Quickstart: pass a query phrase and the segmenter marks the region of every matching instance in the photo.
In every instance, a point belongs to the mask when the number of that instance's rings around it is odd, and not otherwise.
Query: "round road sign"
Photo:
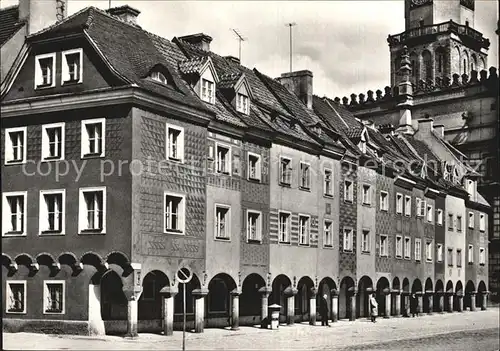
[[[179,269],[176,274],[178,280],[182,283],[188,283],[192,278],[192,274],[191,270],[187,267],[183,267]]]

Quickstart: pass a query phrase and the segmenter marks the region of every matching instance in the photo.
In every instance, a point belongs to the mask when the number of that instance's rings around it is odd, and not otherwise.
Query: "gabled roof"
[[[19,7],[17,6],[5,7],[7,8],[0,9],[0,47],[6,42],[26,24],[19,21]]]
[[[44,38],[49,38],[68,33],[82,33],[87,36],[91,43],[111,69],[120,77],[124,84],[134,84],[149,91],[180,103],[186,104],[199,109],[206,110],[205,106],[194,95],[187,84],[180,76],[169,55],[174,51],[173,46],[166,43],[166,39],[160,38],[143,30],[139,27],[122,21],[97,8],[88,7],[59,23],[49,27],[29,37],[29,41],[34,41]],[[171,75],[173,84],[166,86],[143,78],[157,65],[165,67]]]

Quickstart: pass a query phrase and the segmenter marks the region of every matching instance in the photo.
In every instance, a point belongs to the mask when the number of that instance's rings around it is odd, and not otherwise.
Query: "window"
[[[457,221],[456,228],[457,226],[457,231],[460,232],[462,231],[462,217],[461,215],[457,215]]]
[[[217,144],[216,148],[217,156],[217,173],[230,174],[231,168],[231,162],[230,147],[225,146]]]
[[[309,245],[310,222],[310,217],[308,216],[301,215],[300,217],[299,215],[299,245]]]
[[[468,227],[472,229],[474,228],[474,214],[473,212],[469,212],[469,214]]]
[[[437,212],[437,223],[438,225],[442,225],[443,223],[443,213],[442,209],[438,209]]]
[[[485,231],[486,223],[485,214],[481,213],[480,215],[479,228],[481,232],[484,232]]]
[[[279,212],[279,242],[282,243],[290,243],[290,235],[291,217],[290,213],[286,212]]]
[[[42,190],[40,193],[40,203],[39,226],[40,234],[64,234],[65,200],[65,190]]]
[[[350,181],[346,180],[344,183],[344,200],[349,202],[353,202],[353,183]]]
[[[105,232],[106,194],[104,186],[97,188],[80,188],[80,195],[79,218],[79,232],[81,233],[88,232],[103,233]]]
[[[469,244],[468,247],[468,263],[471,264],[472,264],[474,260],[473,255],[473,245]]]
[[[166,148],[167,159],[176,161],[184,162],[184,128],[170,125],[166,125]]]
[[[249,97],[243,94],[239,93],[237,94],[236,107],[237,111],[245,114],[249,114]]]
[[[420,238],[416,238],[415,241],[415,260],[417,261],[421,261],[421,240]]]
[[[425,203],[422,199],[418,198],[416,198],[416,213],[417,217],[422,217],[424,216],[425,208]]]
[[[261,177],[261,159],[260,155],[254,154],[252,153],[248,153],[248,179],[251,180],[256,180],[260,181]]]
[[[5,164],[17,164],[21,163],[26,162],[27,131],[27,127],[20,127],[18,128],[9,128],[5,129]]]
[[[403,195],[399,193],[397,193],[396,196],[396,211],[398,214],[402,214],[403,210]]]
[[[165,193],[165,200],[164,209],[165,217],[164,229],[165,233],[172,233],[183,234],[185,226],[184,224],[185,212],[185,196],[176,194]]]
[[[300,164],[300,188],[305,189],[310,189],[310,165],[306,163],[302,162]]]
[[[325,169],[324,172],[324,194],[327,196],[333,196],[333,175],[332,170],[328,169]]]
[[[370,188],[372,188],[368,185],[363,185],[362,188],[362,200],[364,205],[370,205],[371,203],[371,193]]]
[[[344,228],[343,247],[343,251],[352,251],[353,249],[353,229],[347,228],[345,230]]]
[[[485,265],[486,261],[486,253],[485,248],[480,248],[479,251],[479,264],[481,265]]]
[[[44,281],[44,287],[45,285],[44,294],[44,314],[64,314],[64,281]]]
[[[64,159],[64,139],[65,123],[55,123],[57,124],[42,125],[42,160],[59,160]]]
[[[333,247],[333,226],[331,221],[325,221],[324,224],[324,246],[327,247]]]
[[[203,100],[210,103],[214,103],[215,97],[215,95],[214,82],[210,81],[206,79],[202,79],[202,100]]]
[[[432,257],[433,249],[432,241],[426,241],[426,260],[428,261],[432,261]]]
[[[164,74],[161,74],[163,73],[157,71],[153,71],[151,74],[150,78],[153,80],[165,85],[169,84],[168,83],[168,81]]]
[[[475,185],[473,180],[468,179],[466,185],[468,193],[472,196],[474,195],[474,193]]]
[[[291,185],[292,171],[292,163],[291,159],[290,159],[282,157],[280,159],[280,183],[286,185]]]
[[[403,254],[403,241],[401,236],[396,236],[396,258],[402,258]]]
[[[383,211],[388,211],[389,209],[388,193],[384,191],[381,191],[380,196],[380,210]]]
[[[370,251],[370,232],[367,230],[363,230],[362,233],[362,240],[361,245],[362,245],[361,249],[363,253],[369,253]]]
[[[262,237],[261,234],[262,229],[261,218],[261,213],[256,211],[252,211],[248,210],[247,213],[247,238],[249,242],[254,242],[258,241],[260,242]]]
[[[443,245],[441,244],[437,244],[437,260],[438,262],[442,262],[443,260]]]
[[[82,49],[76,49],[74,50],[70,50],[62,53],[62,80],[61,84],[68,83],[82,83],[82,53]]]
[[[26,204],[27,192],[3,192],[2,217],[2,235],[7,236],[21,236],[26,235]]]
[[[453,250],[452,248],[448,248],[448,252],[447,256],[448,266],[451,267],[453,266]]]
[[[387,257],[388,255],[388,239],[386,235],[380,235],[380,251],[379,255],[383,257]]]
[[[230,207],[221,205],[215,205],[215,235],[216,239],[221,239],[226,240],[230,239],[230,233],[231,229],[230,224]]]
[[[12,281],[6,280],[6,313],[11,313],[22,314],[26,313],[26,281]]]
[[[82,120],[82,128],[81,151],[81,157],[101,157],[105,155],[105,119]]]
[[[411,238],[409,237],[405,237],[404,248],[404,258],[406,259],[410,259],[411,257]]]
[[[39,55],[35,57],[35,88],[40,88],[55,87],[55,68],[56,54],[54,53]]]
[[[427,221],[430,223],[434,222],[433,221],[433,206],[428,204],[427,207]]]
[[[411,197],[409,196],[405,196],[405,216],[411,216]]]
[[[454,229],[454,225],[453,222],[454,218],[453,214],[449,213],[451,214],[448,214],[448,230],[452,230]]]
[[[457,249],[456,254],[456,263],[457,267],[462,267],[462,251],[461,249]]]

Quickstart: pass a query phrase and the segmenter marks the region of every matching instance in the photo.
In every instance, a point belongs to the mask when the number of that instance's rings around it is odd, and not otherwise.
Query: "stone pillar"
[[[385,300],[385,305],[384,318],[390,318],[391,310],[391,294],[390,289],[386,288],[388,289],[384,289],[383,292]]]
[[[463,293],[461,291],[456,293],[456,296],[458,300],[457,308],[458,312],[463,312]]]
[[[428,314],[432,314],[433,310],[433,296],[434,292],[430,290],[426,290],[428,291],[425,291],[425,297],[427,300],[428,311],[427,312]]]
[[[405,291],[404,293],[403,291],[403,303],[404,309],[403,314],[405,317],[409,317],[410,315],[410,306],[409,299],[410,293]]]
[[[311,288],[310,293],[311,294],[309,300],[309,324],[312,325],[316,325],[317,318],[316,314],[317,308],[316,303],[317,305],[317,299],[316,299],[318,291],[316,288]]]
[[[195,310],[194,333],[203,333],[204,329],[205,315],[204,317],[205,311],[205,298],[208,294],[208,289],[204,288],[199,289],[192,290],[192,294],[195,299]]]
[[[401,314],[401,295],[400,290],[394,289],[391,292],[393,307],[393,315],[397,317],[399,317]]]
[[[232,299],[231,302],[231,330],[239,330],[239,295],[241,294],[241,290],[235,289],[230,293]]]
[[[332,322],[337,322],[338,320],[338,292],[336,289],[332,289],[331,292],[331,316]]]
[[[140,291],[139,293],[133,292],[128,292],[124,291],[125,295],[127,298],[127,330],[126,337],[138,337],[138,300],[140,296]]]
[[[90,284],[89,287],[88,312],[88,320],[89,324],[88,329],[89,335],[105,335],[105,327],[104,322],[101,315],[101,303],[100,299],[101,293],[101,289],[100,285],[96,285]]]
[[[162,297],[162,318],[163,316],[162,324],[162,328],[165,336],[169,336],[173,335],[174,306],[174,298],[178,291],[178,286],[167,286],[161,289],[160,293]]]
[[[471,293],[470,291],[470,311],[476,311],[476,291],[472,291]]]
[[[270,322],[268,318],[268,298],[272,290],[266,287],[263,287],[258,290],[261,294],[261,328],[263,328],[267,329],[269,322]]]
[[[356,301],[357,291],[355,290],[353,290],[349,298],[350,298],[350,313],[349,320],[351,321],[355,321],[356,319]]]
[[[448,312],[451,313],[453,312],[453,293],[451,292],[446,292],[447,297],[448,301]]]
[[[439,312],[442,313],[444,312],[444,292],[442,291],[438,292],[437,292],[439,300],[438,309]]]
[[[295,296],[298,292],[297,288],[287,287],[284,292],[285,296],[287,296],[287,308],[286,321],[287,325],[292,325],[294,324],[295,314]]]
[[[420,290],[419,292],[416,292],[415,294],[418,301],[418,304],[417,311],[420,315],[423,311],[423,294]]]
[[[487,308],[487,301],[488,291],[482,291],[481,294],[481,310],[486,310]]]

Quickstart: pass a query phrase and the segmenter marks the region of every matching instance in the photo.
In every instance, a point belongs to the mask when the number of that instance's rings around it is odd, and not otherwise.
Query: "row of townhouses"
[[[408,49],[404,47],[398,60],[398,114],[408,123],[380,128],[356,116],[338,101],[313,95],[313,74],[308,70],[285,73],[275,79],[241,65],[236,57],[218,55],[210,50],[211,37],[201,33],[168,40],[143,30],[137,23],[139,11],[128,6],[102,10],[90,6],[68,17],[62,0],[38,9],[34,0],[21,0],[20,5],[1,11],[17,18],[7,42],[19,31],[27,34],[2,79],[2,281],[4,330],[98,334],[160,332],[170,335],[182,322],[182,296],[186,293],[188,327],[196,332],[212,327],[266,324],[269,304],[280,304],[282,323],[316,322],[318,294],[327,295],[332,320],[368,317],[368,293],[375,292],[384,317],[408,315],[410,293],[416,293],[423,313],[486,309],[488,293],[488,239],[490,206],[478,190],[479,173],[467,164],[465,155],[444,138],[444,126],[435,125],[430,114],[412,124],[412,66]],[[175,272],[186,266],[195,274],[189,284],[180,284]],[[33,19],[43,18],[49,6],[54,6],[43,25]],[[499,80],[493,73],[485,81]]]

